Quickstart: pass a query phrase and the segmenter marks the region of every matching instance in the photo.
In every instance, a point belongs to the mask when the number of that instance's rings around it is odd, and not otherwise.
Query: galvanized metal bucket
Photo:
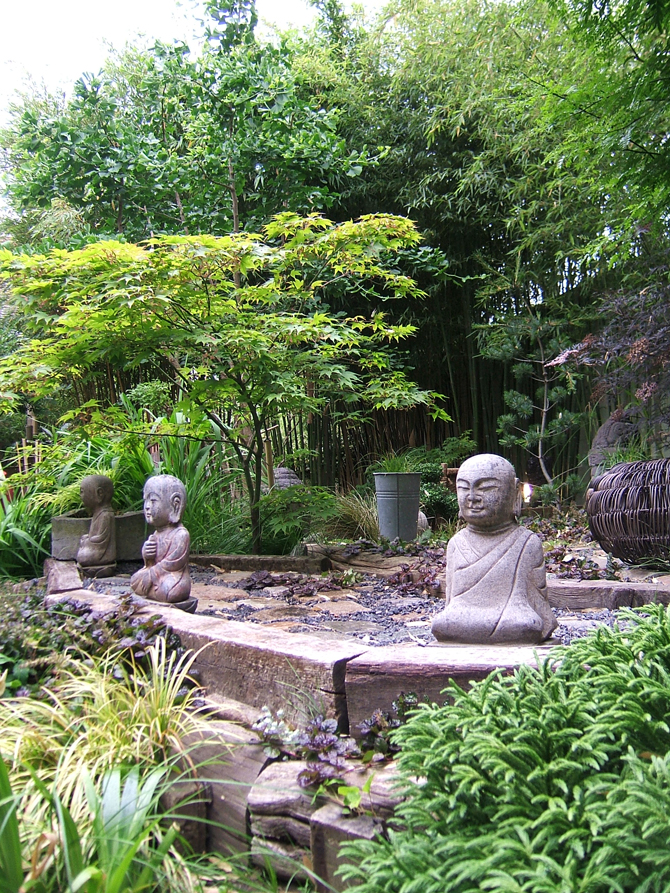
[[[416,540],[420,497],[420,472],[381,472],[374,474],[380,535],[390,540],[398,538],[406,542]]]

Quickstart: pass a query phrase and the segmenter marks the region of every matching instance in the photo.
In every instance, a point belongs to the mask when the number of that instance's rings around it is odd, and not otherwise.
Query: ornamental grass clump
[[[448,706],[421,705],[407,723],[392,734],[402,751],[399,761],[406,794],[388,838],[355,842],[344,847],[350,861],[342,875],[358,884],[356,893],[472,893],[483,890],[512,893],[661,893],[670,888],[670,611],[658,605],[634,611],[621,611],[616,629],[603,628],[565,648],[558,649],[537,669],[522,667],[511,677],[495,674],[465,692],[452,684]]]
[[[70,669],[61,671],[57,685],[48,691],[46,700],[27,698],[0,699],[0,757],[9,762],[13,782],[18,782],[28,798],[31,794],[33,773],[37,773],[42,783],[53,788],[76,818],[84,806],[82,779],[85,775],[97,781],[117,764],[151,766],[169,763],[185,752],[184,739],[203,725],[193,705],[195,689],[189,687],[189,672],[197,654],[178,656],[169,652],[164,638],[160,638],[147,650],[151,667],[147,672],[136,665],[129,673],[112,654],[86,663],[73,661]]]

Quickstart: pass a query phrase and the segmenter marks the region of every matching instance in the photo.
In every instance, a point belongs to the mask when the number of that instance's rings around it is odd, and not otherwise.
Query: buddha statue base
[[[117,567],[116,563],[95,566],[83,566],[77,562],[77,568],[84,577],[96,579],[108,577],[112,576],[116,573]]]
[[[195,614],[198,603],[198,598],[190,597],[184,601],[172,603],[171,604],[172,607],[177,608],[183,611],[191,614]]]

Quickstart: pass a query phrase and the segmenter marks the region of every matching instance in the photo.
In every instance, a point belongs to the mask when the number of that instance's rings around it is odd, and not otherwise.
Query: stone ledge
[[[351,735],[360,737],[359,723],[370,717],[376,708],[391,712],[393,701],[402,693],[414,693],[422,700],[444,704],[445,697],[442,693],[451,680],[466,688],[474,681],[483,679],[497,668],[509,673],[521,665],[537,666],[537,657],[541,659],[549,654],[553,645],[530,646],[434,644],[423,647],[405,644],[372,648],[348,662],[346,674],[346,695]]]
[[[199,567],[206,568],[214,567],[224,571],[238,570],[251,572],[261,570],[277,572],[293,572],[305,574],[317,574],[331,569],[331,562],[327,555],[303,556],[242,555],[205,555],[191,554],[189,558],[190,563]]]
[[[344,679],[346,663],[366,649],[356,641],[330,642],[304,633],[292,633],[256,624],[188,614],[174,607],[133,596],[133,601],[145,616],[160,615],[180,638],[184,647],[199,652],[194,667],[201,683],[211,695],[259,709],[266,704],[274,712],[283,708],[288,721],[300,723],[317,711],[337,719],[342,729],[348,728]],[[86,602],[99,611],[112,611],[119,602],[114,596],[79,589],[47,596],[47,604],[71,598]]]
[[[637,607],[656,602],[666,605],[670,603],[670,588],[659,583],[643,583],[597,580],[565,580],[550,578],[548,582],[548,597],[551,607],[578,610],[591,607],[614,610],[624,607]]]

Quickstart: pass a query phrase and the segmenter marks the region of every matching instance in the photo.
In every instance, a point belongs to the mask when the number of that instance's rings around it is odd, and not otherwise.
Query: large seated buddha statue
[[[447,547],[446,606],[433,620],[432,631],[438,642],[481,644],[537,644],[550,636],[557,624],[547,599],[545,566],[541,541],[538,536],[517,523],[520,506],[519,484],[512,465],[502,457],[491,454],[480,454],[465,461],[459,469],[456,482],[460,513],[467,526],[451,539]]]

